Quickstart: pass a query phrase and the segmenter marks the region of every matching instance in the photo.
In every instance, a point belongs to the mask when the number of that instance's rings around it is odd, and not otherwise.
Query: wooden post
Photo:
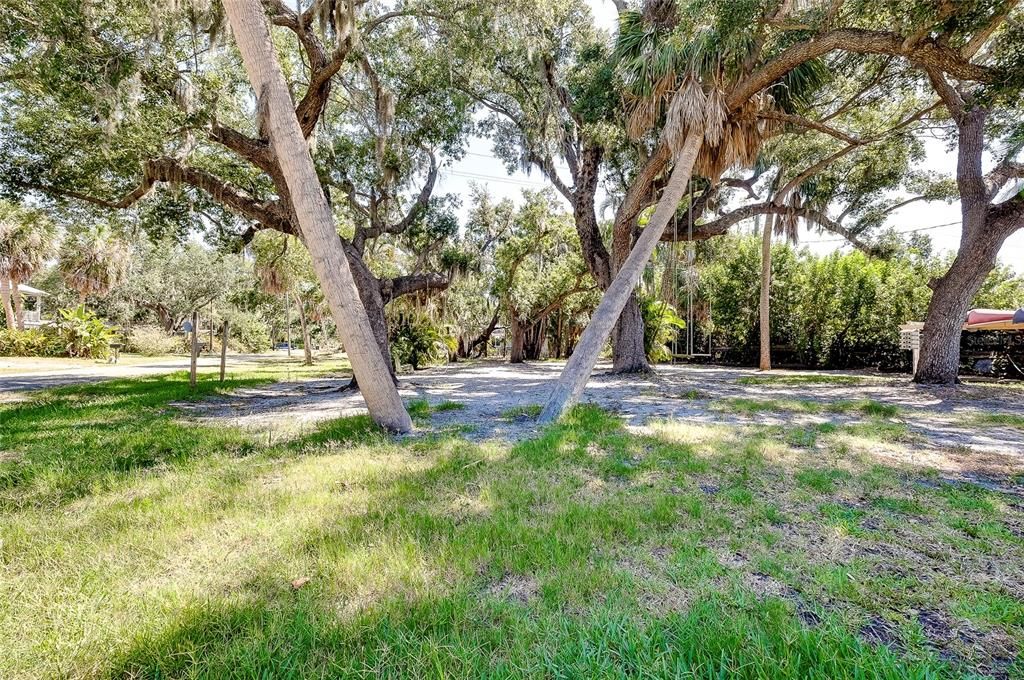
[[[194,311],[191,316],[192,329],[191,336],[190,382],[190,385],[193,389],[196,385],[197,377],[197,362],[199,346],[198,335],[198,321],[199,319],[198,312]]]
[[[222,339],[220,363],[220,382],[224,382],[225,378],[226,364],[226,357],[228,345],[229,331],[229,323],[227,319],[223,320],[222,333]]]
[[[208,322],[209,324],[209,335],[208,352],[213,352],[214,340],[214,329],[212,324],[214,317],[214,306],[211,300],[210,306],[210,310]]]

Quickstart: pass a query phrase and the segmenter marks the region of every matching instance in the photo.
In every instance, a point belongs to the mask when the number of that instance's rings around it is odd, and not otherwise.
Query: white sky
[[[453,193],[463,198],[459,217],[464,219],[469,207],[470,185],[474,183],[486,186],[493,197],[499,200],[507,198],[520,203],[523,189],[535,189],[550,186],[538,171],[528,175],[519,171],[509,175],[501,161],[494,156],[489,139],[475,138],[470,141],[469,152],[463,159],[441,169],[436,194]],[[917,202],[892,213],[887,224],[902,232],[920,229],[931,237],[936,250],[956,251],[959,241],[959,203],[948,204],[941,202]],[[927,141],[927,157],[923,164],[923,169],[941,172],[950,176],[955,173],[956,159],[955,153],[947,153],[944,143],[937,141]],[[839,248],[851,248],[841,238],[829,233],[806,232],[802,227],[799,241],[816,253],[826,253]],[[1001,261],[1014,267],[1018,273],[1024,273],[1024,230],[1007,240],[1000,255]],[[598,24],[610,32],[614,32],[616,24],[616,12],[611,0],[588,0],[595,14]],[[739,225],[736,230],[750,229],[749,225]]]

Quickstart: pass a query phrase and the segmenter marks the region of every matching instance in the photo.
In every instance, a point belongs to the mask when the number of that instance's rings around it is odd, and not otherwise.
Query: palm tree
[[[730,111],[728,94],[758,66],[761,46],[748,29],[737,27],[726,35],[711,24],[696,23],[682,41],[676,0],[647,0],[640,11],[622,12],[615,54],[625,88],[627,133],[635,140],[647,139],[659,125],[658,140],[665,140],[671,149],[673,168],[654,212],[604,296],[550,396],[540,419],[551,422],[561,416],[580,397],[602,348],[652,253],[682,200],[695,171],[715,185],[728,167],[753,167],[763,144],[781,125],[764,114],[796,108],[802,94],[814,90],[824,82],[828,72],[820,60],[811,58],[789,69],[774,82]]]
[[[302,238],[310,254],[315,272],[329,303],[371,417],[380,425],[393,431],[406,432],[412,430],[412,421],[403,404],[360,299],[345,253],[294,110],[290,94],[274,51],[264,9],[258,0],[225,0],[224,6],[250,80],[265,112],[266,128],[280,170],[290,191]]]
[[[116,235],[107,224],[100,224],[85,230],[67,239],[62,250],[58,266],[65,283],[79,294],[80,302],[84,303],[85,299],[90,295],[102,297],[108,294],[110,290],[124,281],[129,271],[132,258],[130,246]]]
[[[2,294],[7,327],[24,330],[24,309],[18,286],[29,279],[44,263],[53,243],[55,234],[52,222],[40,211],[2,202],[0,206],[0,290]]]

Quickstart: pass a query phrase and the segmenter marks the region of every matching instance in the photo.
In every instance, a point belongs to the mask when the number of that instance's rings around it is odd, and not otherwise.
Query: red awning
[[[1024,310],[1005,310],[975,309],[968,313],[965,325],[965,330],[982,330],[986,329],[997,330],[1014,330],[1024,327],[1022,320],[1024,316]]]

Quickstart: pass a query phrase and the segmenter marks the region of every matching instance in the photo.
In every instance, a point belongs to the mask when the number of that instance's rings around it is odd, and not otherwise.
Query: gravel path
[[[853,372],[830,374],[855,377],[859,384],[744,384],[738,379],[761,375],[753,369],[677,365],[660,367],[648,376],[616,376],[600,365],[588,385],[583,400],[620,414],[629,427],[641,429],[653,419],[679,419],[691,424],[768,424],[797,426],[828,422],[843,424],[865,419],[857,413],[766,412],[749,414],[725,412],[711,408],[715,400],[734,398],[814,401],[823,404],[846,400],[869,399],[901,408],[901,418],[921,440],[893,455],[913,458],[905,461],[963,470],[980,469],[1015,475],[1024,472],[1024,431],[1012,427],[972,426],[971,419],[982,413],[1006,413],[1024,416],[1024,390],[976,385],[939,388],[913,385],[906,377]],[[401,394],[407,399],[425,398],[433,405],[449,400],[464,403],[465,409],[434,413],[427,431],[458,427],[470,438],[516,440],[536,434],[540,429],[532,419],[502,417],[512,408],[543,404],[564,363],[552,361],[519,365],[486,360],[437,367],[401,377]],[[198,403],[178,405],[199,421],[212,419],[249,429],[274,432],[286,436],[313,429],[320,420],[366,412],[360,395],[338,390],[348,379],[342,377],[283,383],[236,391],[227,396]],[[772,376],[805,375],[809,373],[777,371]]]

